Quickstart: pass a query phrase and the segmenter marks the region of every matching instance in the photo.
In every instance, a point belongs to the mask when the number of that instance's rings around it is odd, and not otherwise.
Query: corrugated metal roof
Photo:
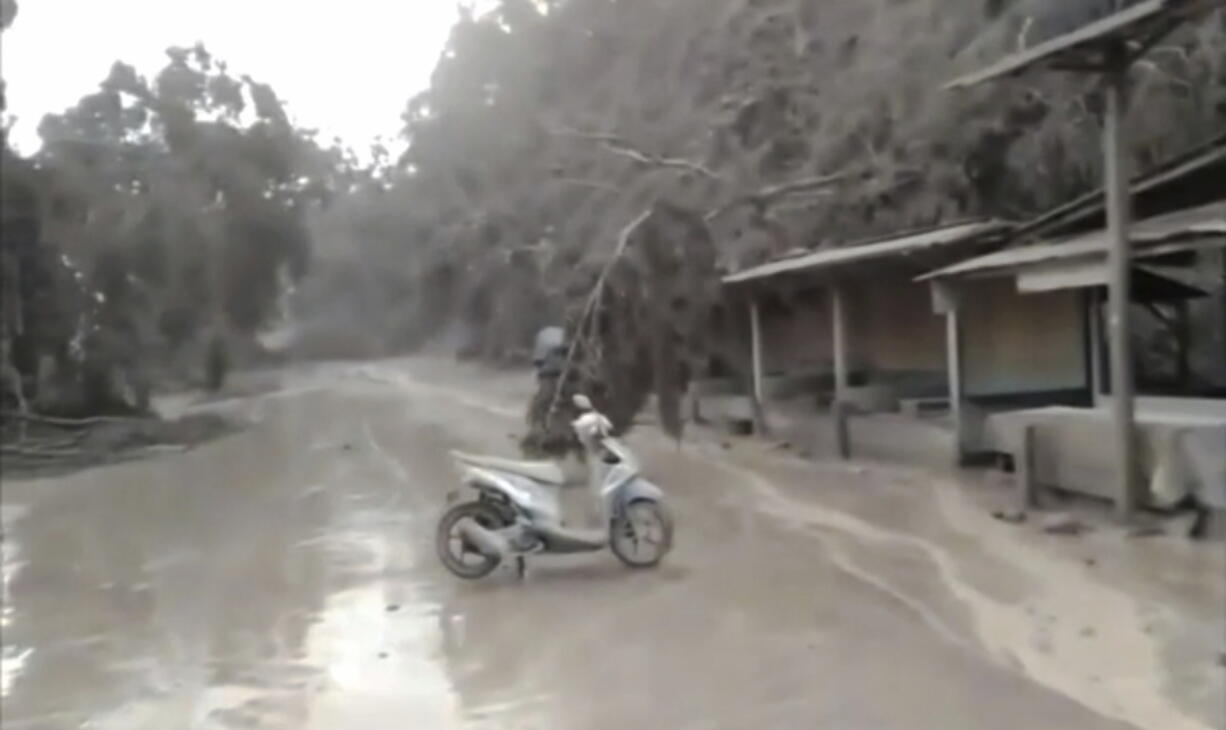
[[[1085,61],[1080,56],[1088,51],[1098,52],[1107,44],[1132,40],[1147,40],[1164,35],[1185,19],[1220,4],[1220,0],[1146,0],[1068,33],[1039,44],[1031,48],[1008,56],[981,70],[947,83],[944,88],[949,89],[965,88],[998,78],[1018,74],[1040,65],[1058,68],[1065,66],[1075,67]]]
[[[1220,182],[1212,186],[1220,192],[1226,185],[1226,134],[1222,134],[1203,145],[1162,163],[1134,179],[1130,187],[1136,203],[1136,197],[1192,176],[1220,175]],[[1015,233],[1019,236],[1033,235],[1039,236],[1073,232],[1065,230],[1096,215],[1101,215],[1105,207],[1105,193],[1101,187],[1093,191],[1047,211],[1019,226]],[[1214,198],[1213,191],[1206,191],[1211,194],[1188,202],[1192,204]],[[1216,178],[1209,177],[1210,182]]]
[[[782,274],[818,270],[892,256],[902,256],[937,247],[945,247],[977,241],[1012,230],[1014,224],[997,220],[981,220],[947,226],[874,242],[815,251],[773,261],[731,274],[723,278],[724,284],[732,284],[772,277]]]
[[[1014,269],[1021,266],[1062,259],[1103,254],[1108,251],[1110,244],[1108,230],[1099,230],[1058,242],[1013,248],[974,258],[921,276],[917,280],[944,278],[1001,269]],[[1226,239],[1226,199],[1208,205],[1184,210],[1135,222],[1130,228],[1129,236],[1134,248],[1146,247],[1146,251],[1136,255],[1155,254],[1161,246],[1162,252],[1167,252],[1161,244],[1190,239]]]

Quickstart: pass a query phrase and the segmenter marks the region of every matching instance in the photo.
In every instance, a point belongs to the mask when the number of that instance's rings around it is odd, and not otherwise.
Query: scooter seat
[[[453,450],[452,455],[457,461],[473,466],[487,468],[497,471],[503,471],[530,479],[542,483],[561,486],[565,481],[565,477],[561,469],[557,464],[547,461],[521,461],[488,456],[474,455]]]

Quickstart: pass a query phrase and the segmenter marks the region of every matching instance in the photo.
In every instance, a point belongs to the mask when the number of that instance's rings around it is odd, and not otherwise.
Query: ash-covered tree
[[[304,220],[308,210],[327,201],[341,165],[339,153],[321,148],[310,133],[294,127],[272,88],[247,77],[237,77],[200,47],[169,49],[167,65],[152,79],[143,78],[132,67],[117,62],[99,88],[62,113],[47,115],[39,126],[43,149],[20,165],[30,170],[29,189],[35,212],[27,246],[37,252],[37,264],[21,270],[21,278],[64,282],[59,287],[41,291],[49,307],[23,301],[24,330],[13,341],[23,375],[35,390],[50,383],[35,376],[43,363],[54,363],[56,388],[34,393],[46,409],[89,413],[145,408],[154,370],[180,347],[212,339],[211,378],[217,386],[225,369],[216,356],[224,341],[250,337],[275,313],[283,279],[301,277],[309,262],[310,242]]]
[[[505,357],[535,325],[566,321],[577,336],[576,308],[587,300],[625,225],[660,202],[694,213],[708,230],[714,261],[707,274],[748,265],[795,248],[841,245],[870,236],[973,217],[1023,218],[1097,186],[1102,103],[1095,87],[1083,77],[1042,75],[955,95],[938,91],[948,79],[1102,16],[1117,5],[1109,0],[957,0],[901,3],[896,0],[644,0],[632,3],[574,0],[548,3],[506,0],[485,13],[461,16],[427,90],[412,98],[405,116],[406,154],[384,193],[402,204],[384,206],[405,233],[394,248],[408,290],[431,293],[414,304],[421,339],[457,320],[473,335],[467,351],[494,359]],[[1163,39],[1133,70],[1132,149],[1137,170],[1200,144],[1226,127],[1226,12],[1217,11]]]

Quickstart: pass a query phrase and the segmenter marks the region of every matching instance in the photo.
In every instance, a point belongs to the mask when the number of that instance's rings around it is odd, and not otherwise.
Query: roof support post
[[[946,361],[950,409],[954,422],[955,446],[955,463],[961,463],[965,455],[966,431],[965,387],[963,357],[963,325],[960,313],[959,293],[947,282],[933,280],[932,285],[934,307],[935,313],[944,315],[946,327]]]
[[[1097,288],[1089,288],[1085,294],[1085,299],[1089,361],[1088,366],[1088,381],[1092,406],[1098,406],[1101,401],[1103,368],[1102,363],[1102,336],[1101,301]]]
[[[836,403],[845,403],[848,397],[849,381],[849,365],[847,331],[847,306],[845,290],[842,285],[834,284],[830,288],[832,327],[832,342],[834,373],[834,385],[835,391],[834,398]]]
[[[764,404],[762,340],[761,330],[760,311],[757,299],[750,299],[748,308],[751,339],[750,343],[751,349],[750,357],[751,363],[751,407],[754,423],[755,433],[763,434],[767,432]]]
[[[1140,499],[1134,449],[1134,389],[1131,347],[1132,331],[1130,319],[1131,287],[1131,250],[1128,234],[1130,203],[1128,192],[1128,147],[1125,128],[1127,64],[1122,46],[1116,49],[1113,70],[1105,77],[1106,105],[1104,132],[1105,184],[1109,238],[1109,302],[1112,426],[1118,481],[1117,515],[1127,520],[1135,513]]]
[[[947,360],[951,410],[954,420],[956,447],[955,460],[960,464],[965,454],[966,431],[965,416],[966,416],[963,359],[963,346],[962,325],[959,308],[955,306],[945,314],[946,322]]]
[[[850,435],[848,421],[849,363],[847,333],[847,310],[846,291],[842,285],[837,283],[830,286],[832,329],[832,343],[834,367],[834,398],[832,409],[837,453],[843,459],[849,459],[851,455]]]

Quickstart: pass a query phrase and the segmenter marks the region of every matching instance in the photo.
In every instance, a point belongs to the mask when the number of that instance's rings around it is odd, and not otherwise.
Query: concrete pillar
[[[1039,507],[1039,492],[1035,470],[1036,428],[1034,424],[1027,423],[1023,427],[1021,433],[1021,443],[1016,453],[1015,470],[1019,492],[1019,507],[1024,510]]]
[[[1096,289],[1089,289],[1086,293],[1086,312],[1088,335],[1089,365],[1089,385],[1092,405],[1096,406],[1101,402],[1102,388],[1102,343],[1100,298]]]
[[[1130,315],[1131,293],[1131,248],[1128,236],[1130,208],[1128,160],[1129,146],[1126,139],[1125,120],[1126,102],[1125,98],[1126,66],[1122,47],[1116,52],[1117,64],[1106,80],[1106,111],[1104,125],[1105,182],[1109,241],[1109,298],[1112,424],[1112,435],[1115,449],[1118,482],[1117,514],[1124,519],[1130,518],[1136,510],[1140,498],[1134,456],[1134,391]]]
[[[849,384],[849,364],[847,337],[847,306],[844,288],[838,284],[834,284],[830,289],[832,328],[832,345],[834,368],[835,403],[846,403]]]

